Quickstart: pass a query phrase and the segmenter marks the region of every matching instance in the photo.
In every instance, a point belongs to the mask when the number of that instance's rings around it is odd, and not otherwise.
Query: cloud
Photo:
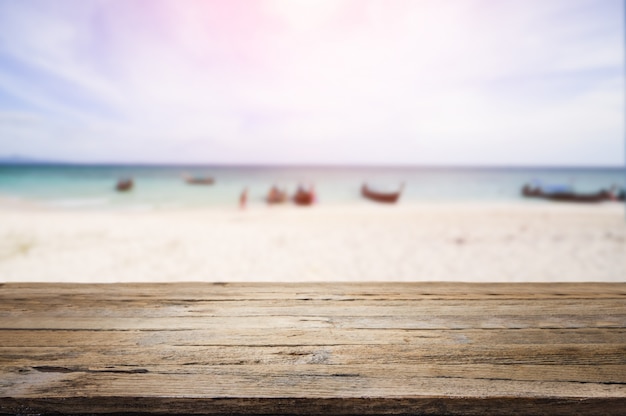
[[[225,2],[127,1],[67,1],[62,2],[0,1],[0,62],[0,92],[15,99],[0,99],[0,143],[9,153],[49,154],[72,160],[120,160],[267,163],[372,163],[623,164],[623,75],[621,2],[608,0],[601,3],[580,0],[541,2],[500,1],[303,1]],[[16,100],[26,104],[26,118],[19,123],[10,122]]]

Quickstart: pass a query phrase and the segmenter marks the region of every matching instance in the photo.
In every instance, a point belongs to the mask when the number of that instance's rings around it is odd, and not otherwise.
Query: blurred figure
[[[245,187],[240,196],[239,204],[241,210],[246,208],[247,201],[247,197],[248,189],[246,188]]]

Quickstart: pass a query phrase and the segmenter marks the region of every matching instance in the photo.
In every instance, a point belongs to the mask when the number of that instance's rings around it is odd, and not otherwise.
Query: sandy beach
[[[244,211],[221,209],[133,212],[98,212],[83,210],[55,210],[4,203],[0,213],[0,282],[114,282],[235,281],[466,281],[532,282],[545,281],[624,281],[626,274],[626,228],[623,205],[610,203],[601,205],[502,204],[436,204],[385,206],[318,206],[310,208],[253,206]]]

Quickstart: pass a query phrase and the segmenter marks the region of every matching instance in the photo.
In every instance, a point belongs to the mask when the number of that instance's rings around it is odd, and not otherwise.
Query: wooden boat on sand
[[[401,195],[405,184],[401,184],[399,189],[394,192],[386,192],[378,191],[371,189],[366,183],[362,185],[361,192],[362,196],[366,198],[377,202],[386,203],[396,203]]]
[[[293,198],[294,203],[298,205],[312,205],[315,201],[315,192],[313,187],[306,188],[302,186],[299,186]]]
[[[132,189],[134,185],[133,179],[131,178],[123,178],[118,181],[116,185],[116,190],[120,192],[128,191]]]

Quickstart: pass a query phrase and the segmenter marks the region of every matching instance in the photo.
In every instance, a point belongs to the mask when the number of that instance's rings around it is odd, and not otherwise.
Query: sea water
[[[248,188],[248,200],[250,204],[262,204],[271,186],[276,185],[293,193],[299,184],[315,185],[318,204],[369,204],[360,195],[361,185],[366,183],[379,189],[395,190],[404,185],[402,196],[399,203],[442,202],[502,202],[547,203],[543,201],[522,198],[520,191],[524,184],[534,181],[550,184],[568,185],[580,192],[593,192],[615,186],[624,187],[626,182],[623,168],[518,168],[368,167],[349,167],[327,166],[311,167],[224,166],[90,165],[6,164],[0,166],[0,201],[18,200],[45,206],[66,209],[123,209],[154,210],[187,208],[236,207],[243,188]],[[214,185],[189,185],[184,180],[185,175],[215,178]],[[130,192],[117,192],[114,185],[123,177],[133,177],[135,185]]]

